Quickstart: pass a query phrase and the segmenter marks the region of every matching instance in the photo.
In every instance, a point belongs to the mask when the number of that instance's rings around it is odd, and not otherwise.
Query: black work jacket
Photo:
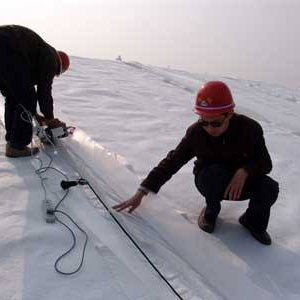
[[[224,163],[232,165],[235,168],[243,168],[249,173],[248,180],[271,172],[272,164],[270,156],[265,144],[262,127],[254,120],[242,115],[234,114],[230,119],[228,128],[221,136],[215,137],[208,134],[197,121],[188,128],[184,137],[175,149],[169,152],[167,156],[151,171],[140,185],[156,193],[158,192],[162,185],[166,182],[184,165],[193,158],[198,158],[195,162],[194,173],[197,173],[204,165],[214,163]]]
[[[6,56],[0,58],[6,60],[12,59],[17,55],[22,56],[22,63],[14,64],[12,72],[16,74],[23,68],[20,73],[28,75],[21,82],[20,79],[15,79],[19,81],[22,86],[22,91],[24,99],[33,103],[38,100],[41,112],[43,113],[46,118],[53,118],[53,109],[52,86],[54,76],[58,74],[59,70],[59,62],[56,50],[48,44],[37,34],[33,31],[25,27],[17,25],[6,25],[0,27],[1,42],[8,42],[11,48],[14,53],[0,53]],[[36,93],[33,94],[31,89],[31,91],[23,85],[36,86]],[[6,80],[6,84],[11,84],[11,86],[6,88],[11,90],[16,89],[16,83],[13,84]]]

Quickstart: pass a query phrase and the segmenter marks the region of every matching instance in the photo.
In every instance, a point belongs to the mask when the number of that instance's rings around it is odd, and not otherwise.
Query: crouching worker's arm
[[[114,209],[118,211],[118,212],[122,211],[127,208],[129,208],[128,212],[131,213],[140,205],[143,197],[148,194],[149,191],[146,189],[142,187],[140,187],[134,195],[126,201],[112,207]]]

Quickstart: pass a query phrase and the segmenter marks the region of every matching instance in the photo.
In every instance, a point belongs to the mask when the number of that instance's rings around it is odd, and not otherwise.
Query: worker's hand
[[[140,191],[137,191],[136,194],[126,201],[125,201],[120,204],[113,206],[112,208],[118,211],[118,212],[122,211],[127,208],[130,208],[128,212],[131,213],[141,204],[142,199],[145,194]]]
[[[45,121],[45,117],[38,114],[36,114],[35,117],[36,120],[39,124],[40,125],[42,126],[46,124]]]
[[[57,118],[54,118],[50,119],[45,119],[45,124],[51,129],[52,129],[60,127],[63,123]]]
[[[239,169],[238,169],[232,178],[230,182],[225,191],[224,197],[225,199],[234,200],[238,200],[240,197],[245,183],[248,176],[248,174],[246,170],[242,168],[241,168]]]

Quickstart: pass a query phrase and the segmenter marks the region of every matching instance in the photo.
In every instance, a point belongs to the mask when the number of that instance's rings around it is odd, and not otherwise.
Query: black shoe
[[[202,210],[198,219],[198,224],[199,228],[208,233],[212,233],[214,230],[215,229],[216,217],[207,216],[205,215],[206,209],[206,207],[205,206]]]
[[[251,224],[248,223],[246,217],[246,213],[244,213],[239,219],[239,223],[242,225],[247,229],[248,229],[251,234],[256,240],[265,245],[271,245],[271,238],[267,231],[259,232],[256,231]]]

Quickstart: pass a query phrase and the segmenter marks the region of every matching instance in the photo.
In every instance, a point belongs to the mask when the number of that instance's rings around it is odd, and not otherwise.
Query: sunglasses
[[[201,120],[198,121],[200,125],[200,126],[205,127],[211,126],[213,128],[220,128],[223,124],[227,117],[227,114],[222,114],[226,117],[222,120],[207,121]]]

